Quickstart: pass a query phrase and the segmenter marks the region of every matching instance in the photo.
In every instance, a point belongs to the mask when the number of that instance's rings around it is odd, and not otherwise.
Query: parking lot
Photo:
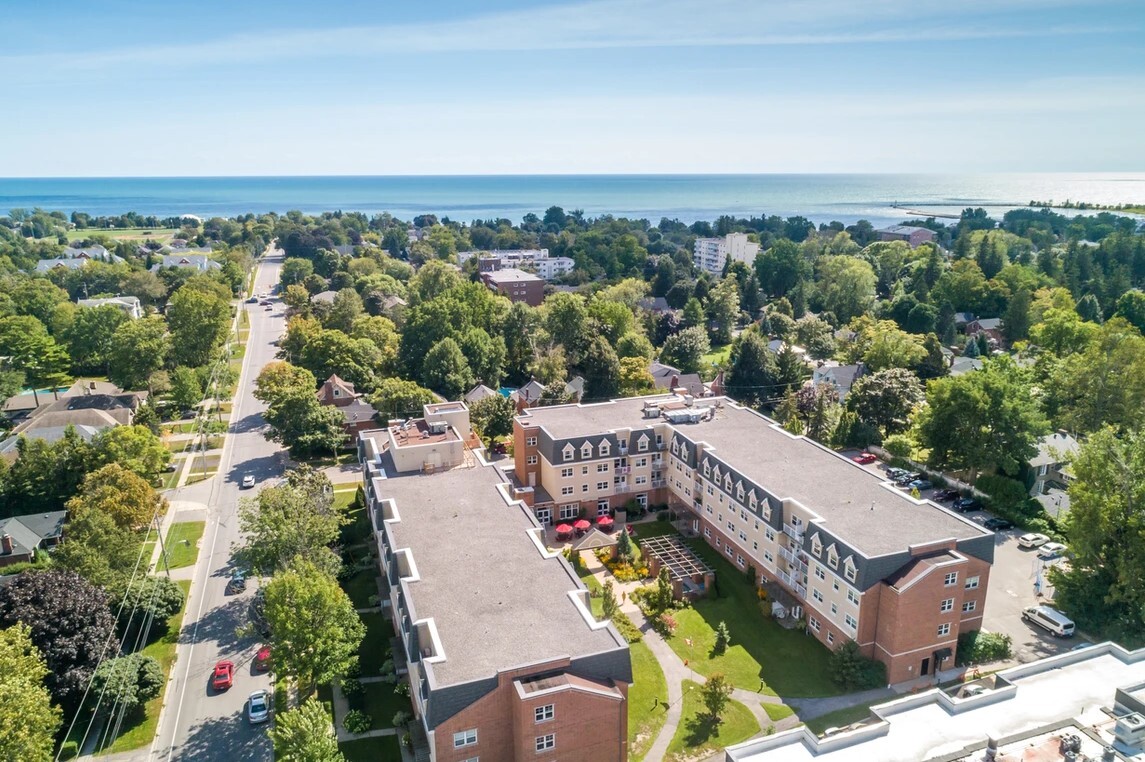
[[[1024,663],[1067,651],[1086,641],[1079,636],[1067,639],[1056,638],[1043,630],[1022,620],[1021,613],[1024,608],[1041,603],[1051,605],[1054,591],[1047,579],[1046,569],[1063,561],[1044,561],[1038,557],[1036,548],[1020,548],[1017,541],[1023,530],[1013,529],[997,533],[995,539],[995,556],[988,587],[983,630],[1009,635],[1012,639],[1013,659]],[[887,479],[885,464],[878,461],[861,466]],[[963,515],[981,525],[992,515],[985,511],[974,511]],[[920,493],[923,498],[932,499],[934,489]],[[857,455],[859,451],[845,451],[844,455],[849,458]],[[1035,583],[1040,581],[1040,596],[1035,589]],[[950,502],[940,504],[950,507]]]

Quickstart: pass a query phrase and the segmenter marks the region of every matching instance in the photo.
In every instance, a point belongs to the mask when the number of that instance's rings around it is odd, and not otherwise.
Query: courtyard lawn
[[[197,559],[199,551],[199,543],[205,530],[205,521],[193,521],[191,522],[177,522],[172,524],[165,539],[169,563],[169,568],[173,570],[194,565]],[[162,558],[159,563],[159,568],[164,567]]]
[[[749,709],[740,702],[729,701],[718,724],[711,723],[702,699],[702,685],[686,680],[682,684],[684,694],[681,721],[668,749],[668,759],[691,759],[700,758],[726,747],[746,740],[760,731],[759,724]]]
[[[633,761],[642,759],[658,735],[666,719],[667,703],[667,687],[665,678],[656,658],[648,646],[641,641],[629,645],[634,683],[630,686],[628,698],[628,728],[629,756]]]
[[[630,533],[636,541],[660,536],[677,534],[677,531],[670,522],[666,521],[653,520],[632,525],[628,528]]]
[[[359,650],[359,662],[362,676],[368,677],[380,674],[382,665],[390,656],[390,641],[393,636],[393,629],[380,612],[372,612],[359,615],[367,631]]]
[[[789,705],[762,702],[761,705],[770,720],[777,722],[786,718],[794,714],[794,710]]]
[[[376,570],[372,567],[357,572],[342,583],[344,589],[356,608],[366,608],[372,606],[370,598],[378,596],[378,587],[376,582],[377,574]]]
[[[412,706],[410,698],[396,693],[393,685],[381,682],[362,683],[364,691],[362,695],[348,700],[349,708],[363,711],[373,719],[372,729],[393,727],[392,719],[398,711],[412,712]]]
[[[829,653],[825,647],[802,631],[785,629],[763,613],[753,585],[749,583],[742,572],[723,559],[715,550],[700,540],[688,545],[715,570],[718,596],[700,600],[688,608],[674,612],[679,626],[668,642],[680,658],[688,660],[692,669],[705,676],[721,671],[738,688],[767,694],[794,697],[812,697],[838,695],[842,691],[832,682],[828,665]],[[727,623],[732,643],[722,655],[712,656],[716,628],[721,620]]]
[[[720,346],[712,347],[711,351],[701,357],[700,364],[702,368],[707,369],[714,365],[720,365],[726,363],[730,356],[732,344],[731,343]]]
[[[401,762],[402,758],[399,735],[393,735],[346,741],[339,743],[339,748],[347,762]]]

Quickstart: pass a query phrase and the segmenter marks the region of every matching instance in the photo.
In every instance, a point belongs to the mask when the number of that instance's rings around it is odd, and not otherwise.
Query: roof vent
[[[1145,718],[1139,713],[1134,712],[1118,719],[1115,726],[1114,734],[1117,740],[1128,746],[1135,746],[1145,739]]]

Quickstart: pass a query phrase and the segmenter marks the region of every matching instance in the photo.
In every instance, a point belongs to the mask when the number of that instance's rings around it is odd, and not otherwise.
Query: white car
[[[247,473],[242,477],[241,484],[241,488],[246,489],[255,487],[255,477],[252,473]]]
[[[1018,542],[1019,546],[1025,548],[1035,548],[1043,545],[1050,540],[1046,535],[1038,533],[1027,533],[1018,538]]]
[[[1050,542],[1041,546],[1038,552],[1038,556],[1043,559],[1052,559],[1057,558],[1063,555],[1067,549],[1064,544],[1054,542]]]
[[[270,708],[268,694],[267,690],[258,690],[250,694],[248,701],[248,719],[251,724],[259,724],[265,722],[269,719]]]

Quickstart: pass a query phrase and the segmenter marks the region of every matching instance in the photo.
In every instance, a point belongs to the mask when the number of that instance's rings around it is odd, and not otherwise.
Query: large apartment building
[[[397,637],[394,656],[399,674],[408,674],[416,720],[413,732],[415,758],[443,762],[547,760],[626,760],[627,750],[627,696],[632,677],[627,644],[609,622],[596,622],[586,589],[560,553],[549,551],[523,490],[514,490],[507,475],[486,460],[470,430],[468,409],[462,401],[425,405],[424,417],[361,433],[359,443],[368,510],[377,541],[380,571],[388,586],[387,605]]]
[[[665,395],[592,404],[531,408],[514,419],[514,482],[522,489],[530,488],[534,515],[544,525],[577,516],[583,506],[600,515],[634,500],[643,505],[670,503],[687,531],[703,538],[740,569],[754,567],[763,583],[776,583],[794,599],[810,633],[832,649],[846,640],[855,640],[864,654],[886,663],[892,684],[953,667],[959,632],[980,628],[994,549],[993,534],[965,518],[931,502],[911,498],[880,477],[811,440],[790,434],[771,420],[724,397],[697,399],[689,396]]]
[[[712,274],[721,275],[728,260],[741,261],[751,266],[760,250],[760,244],[749,241],[746,233],[730,233],[722,238],[700,238],[695,241],[693,259],[695,266]]]

